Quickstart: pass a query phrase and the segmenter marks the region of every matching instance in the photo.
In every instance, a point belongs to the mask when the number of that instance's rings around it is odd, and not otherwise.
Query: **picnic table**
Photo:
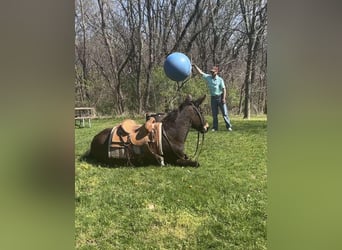
[[[91,107],[75,107],[75,124],[81,127],[85,127],[85,122],[87,119],[88,123],[88,126],[91,127],[91,119],[96,118],[96,115],[95,108]]]

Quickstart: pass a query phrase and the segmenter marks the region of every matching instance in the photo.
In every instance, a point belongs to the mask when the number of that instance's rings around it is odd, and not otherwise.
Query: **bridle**
[[[204,133],[202,133],[202,139],[201,144],[199,140],[200,138],[200,133],[201,132],[197,131],[197,140],[196,149],[193,157],[195,161],[198,161],[198,158],[203,146],[204,138]],[[174,151],[173,147],[171,145],[170,140],[167,135],[163,127],[162,129],[162,133],[169,145],[174,154],[179,158],[182,159],[183,157],[178,154],[178,153]],[[198,108],[191,102],[192,109],[193,108],[196,112],[196,113],[200,119],[201,123],[201,126],[204,128],[205,123],[202,115]],[[201,145],[200,150],[199,147],[200,143]]]

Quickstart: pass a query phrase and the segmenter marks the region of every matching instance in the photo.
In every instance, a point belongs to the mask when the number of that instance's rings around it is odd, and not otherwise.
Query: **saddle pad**
[[[127,157],[126,152],[124,148],[111,148],[110,146],[108,153],[108,158],[122,159],[126,159]]]

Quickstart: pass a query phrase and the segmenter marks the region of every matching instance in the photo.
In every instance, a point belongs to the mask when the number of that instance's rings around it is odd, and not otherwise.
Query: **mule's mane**
[[[179,114],[179,109],[175,109],[173,110],[166,115],[163,119],[163,123],[166,123],[175,121]]]

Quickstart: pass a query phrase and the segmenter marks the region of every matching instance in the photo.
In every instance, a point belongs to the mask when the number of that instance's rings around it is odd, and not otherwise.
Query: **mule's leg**
[[[176,161],[177,165],[181,166],[185,166],[198,167],[200,166],[199,162],[190,160],[188,159],[179,159]]]
[[[160,156],[161,157],[156,157],[160,165],[161,166],[165,166],[164,159],[164,157]]]
[[[184,152],[184,148],[179,148],[177,154],[178,154],[180,158],[178,159],[177,160],[177,164],[181,165],[182,166],[188,166],[195,167],[199,167],[199,163],[196,161],[192,161]]]

